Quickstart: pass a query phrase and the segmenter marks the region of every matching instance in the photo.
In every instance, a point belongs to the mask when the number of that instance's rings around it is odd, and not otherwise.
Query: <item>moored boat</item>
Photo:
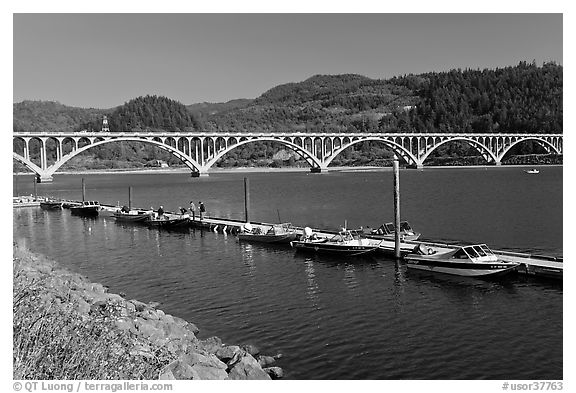
[[[54,200],[48,199],[40,202],[40,208],[44,210],[61,210],[62,208],[63,202]]]
[[[451,249],[447,251],[440,252],[436,252],[431,248],[421,244],[415,247],[414,252],[404,256],[408,268],[455,275],[473,277],[481,277],[503,275],[514,271],[520,264],[499,259],[487,245],[483,244],[464,246]]]
[[[151,215],[144,221],[148,226],[153,227],[170,229],[175,228],[184,228],[188,227],[190,220],[188,215],[175,216],[171,216],[163,215],[159,217],[154,217]]]
[[[249,222],[242,227],[242,231],[238,235],[238,239],[242,241],[248,241],[265,243],[284,244],[288,244],[292,241],[296,240],[298,235],[290,223],[276,224],[269,227],[265,232],[259,227],[253,227]]]
[[[291,246],[298,250],[320,253],[337,254],[349,256],[364,255],[377,251],[381,241],[374,239],[363,238],[358,231],[343,230],[331,238],[316,238],[309,227],[304,228],[304,235],[302,239],[290,242]]]
[[[150,218],[152,214],[152,211],[136,210],[129,210],[127,211],[123,209],[113,212],[113,216],[117,221],[124,222],[142,222]]]
[[[99,212],[102,208],[98,201],[83,201],[81,205],[73,206],[70,207],[71,213],[75,215],[88,216],[98,216]]]
[[[369,233],[370,237],[375,238],[381,239],[394,240],[396,231],[394,223],[387,223],[382,225],[378,228],[373,230]],[[418,240],[421,235],[420,233],[414,231],[410,225],[407,221],[400,221],[400,234],[401,240],[413,241]]]
[[[529,174],[539,174],[539,170],[537,169],[532,169],[524,171]]]

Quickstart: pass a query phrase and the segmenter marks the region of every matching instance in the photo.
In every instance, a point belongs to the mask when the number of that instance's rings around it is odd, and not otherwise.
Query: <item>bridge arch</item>
[[[351,139],[345,136],[344,141],[338,149],[333,151],[332,155],[324,161],[324,166],[328,167],[331,162],[346,149],[355,145],[362,142],[371,141],[381,142],[386,146],[392,149],[392,151],[402,157],[408,164],[412,164],[417,165],[418,161],[416,157],[409,151],[402,146],[394,142],[378,137],[355,138]]]
[[[200,171],[201,165],[193,159],[179,151],[177,148],[164,144],[155,140],[157,138],[151,139],[144,139],[137,137],[120,137],[122,138],[117,138],[99,141],[79,148],[62,157],[59,161],[55,163],[44,172],[44,176],[52,176],[62,165],[81,153],[91,148],[105,144],[123,141],[148,143],[156,146],[172,154],[181,160],[193,171]],[[40,174],[43,172],[40,168],[40,172],[34,171]]]
[[[477,150],[487,162],[494,161],[492,162],[497,163],[501,162],[498,159],[487,146],[473,139],[464,137],[458,137],[454,138],[450,138],[445,140],[441,140],[438,144],[434,139],[434,146],[423,155],[420,160],[420,164],[423,165],[424,161],[429,157],[431,153],[438,149],[441,146],[447,143],[458,141],[463,141],[467,142]]]
[[[556,154],[560,154],[559,149],[550,142],[544,139],[536,137],[528,137],[526,138],[522,138],[517,140],[506,147],[498,157],[498,161],[501,161],[508,152],[515,146],[521,143],[529,141],[534,141],[536,142],[545,149],[550,152],[552,149]]]
[[[215,163],[227,153],[243,145],[250,143],[262,142],[265,141],[278,143],[286,146],[298,153],[313,167],[323,168],[323,166],[319,159],[303,147],[291,142],[281,139],[270,137],[259,137],[255,139],[245,139],[243,138],[236,144],[229,146],[223,150],[219,151],[216,155],[208,160],[205,164],[203,169],[206,170],[213,166]]]
[[[13,157],[14,159],[22,164],[33,172],[38,176],[42,175],[43,172],[41,168],[28,159],[26,159],[19,154],[15,152],[13,152]]]

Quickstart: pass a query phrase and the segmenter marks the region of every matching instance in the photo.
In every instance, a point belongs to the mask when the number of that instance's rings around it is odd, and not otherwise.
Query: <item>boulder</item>
[[[148,306],[147,304],[137,300],[133,299],[128,301],[133,304],[135,308],[136,311],[141,312],[148,308]]]
[[[250,344],[247,344],[242,346],[242,349],[254,357],[258,356],[260,353],[259,349],[255,346]]]
[[[284,373],[282,368],[278,367],[268,367],[262,369],[273,379],[279,379],[284,377]]]
[[[205,354],[194,352],[183,355],[180,358],[182,361],[190,365],[200,365],[202,366],[216,368],[224,370],[228,367],[222,362],[213,354]]]
[[[206,351],[206,352],[214,354],[215,353],[223,346],[221,339],[217,337],[210,337],[210,338],[203,340],[199,340],[197,344],[199,349]]]
[[[203,363],[189,364],[186,360],[179,358],[169,364],[160,372],[159,379],[166,379],[189,380],[193,379],[198,380],[220,380],[227,379],[228,375],[224,369],[207,365]]]
[[[133,321],[130,320],[126,318],[119,318],[114,322],[116,326],[117,327],[121,330],[126,331],[130,331],[134,333],[136,333],[136,329],[134,325]]]
[[[260,366],[256,360],[251,356],[247,354],[247,355],[241,358],[231,369],[227,377],[232,380],[270,380],[271,378]]]
[[[270,366],[275,363],[276,359],[274,357],[270,356],[267,356],[261,355],[257,357],[258,362],[262,368]]]
[[[215,354],[219,359],[225,363],[226,363],[244,353],[240,347],[238,346],[223,346],[216,351]]]

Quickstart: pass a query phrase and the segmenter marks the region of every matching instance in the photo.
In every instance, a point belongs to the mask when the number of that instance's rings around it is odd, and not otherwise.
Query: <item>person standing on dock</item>
[[[200,220],[204,219],[203,218],[203,214],[205,213],[205,210],[206,212],[204,204],[200,201],[199,204]]]
[[[196,214],[196,205],[192,202],[194,201],[190,201],[190,211],[192,214],[192,219],[195,220]]]

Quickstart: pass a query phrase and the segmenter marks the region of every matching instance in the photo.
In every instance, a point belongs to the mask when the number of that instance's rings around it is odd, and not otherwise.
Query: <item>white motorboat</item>
[[[364,238],[357,231],[343,230],[331,238],[316,238],[309,227],[304,228],[304,235],[301,240],[290,242],[291,246],[298,250],[320,253],[339,254],[349,256],[363,255],[377,251],[382,240]]]
[[[415,247],[414,252],[405,255],[408,268],[449,274],[462,276],[477,277],[503,275],[513,271],[520,265],[517,263],[505,261],[497,257],[487,245],[483,244],[464,246],[455,248],[448,251],[440,252],[436,252],[431,248],[422,244]]]

